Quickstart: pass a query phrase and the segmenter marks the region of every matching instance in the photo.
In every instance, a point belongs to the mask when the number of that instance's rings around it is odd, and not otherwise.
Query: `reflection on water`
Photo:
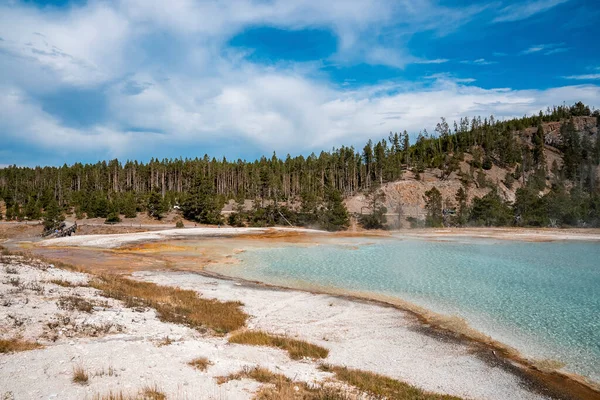
[[[474,328],[518,349],[528,356],[558,360],[567,364],[566,369],[589,377],[600,383],[600,254],[600,244],[573,242],[529,243],[483,240],[433,242],[416,240],[370,239],[368,246],[359,240],[345,239],[343,245],[333,243],[307,247],[292,246],[275,248],[259,248],[237,255],[242,261],[241,265],[215,267],[218,272],[264,282],[289,286],[313,285],[334,287],[354,291],[367,291],[401,298],[443,314],[460,316],[466,319]]]

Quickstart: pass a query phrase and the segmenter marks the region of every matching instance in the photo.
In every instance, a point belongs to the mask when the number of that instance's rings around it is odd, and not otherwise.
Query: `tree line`
[[[413,172],[418,180],[426,169],[436,168],[440,179],[447,179],[468,153],[472,156],[470,176],[461,177],[467,191],[470,183],[493,187],[495,183],[485,182],[481,172],[495,165],[512,170],[503,182],[508,186],[517,179],[527,183],[523,189],[536,193],[545,190],[544,134],[541,123],[562,121],[561,136],[562,166],[557,166],[551,192],[562,199],[563,195],[579,197],[587,210],[593,209],[597,196],[595,169],[600,160],[600,145],[597,134],[593,144],[587,136],[575,132],[573,117],[600,115],[581,102],[571,106],[556,106],[532,116],[499,121],[492,116],[484,117],[462,118],[450,125],[443,117],[432,133],[422,130],[412,144],[407,132],[390,133],[388,137],[376,142],[369,140],[361,150],[345,146],[305,157],[301,156],[280,158],[275,154],[252,161],[219,159],[208,157],[189,159],[153,159],[149,162],[111,160],[90,164],[77,163],[60,167],[38,167],[32,168],[12,166],[0,169],[0,195],[6,206],[5,219],[39,219],[45,210],[57,208],[66,212],[74,212],[78,218],[99,217],[114,221],[134,216],[141,211],[159,219],[174,206],[179,206],[186,218],[200,222],[253,225],[294,224],[342,229],[348,225],[347,211],[342,212],[344,198],[362,191],[375,193],[382,184],[400,179],[407,170]],[[361,217],[361,223],[368,227],[381,227],[386,214],[379,201],[373,201],[370,215]],[[228,199],[236,199],[238,206],[229,221],[223,221],[220,210]],[[560,220],[570,224],[588,220],[589,212],[584,210]],[[472,209],[468,218],[452,222],[458,224],[490,222],[478,217],[479,209]],[[539,127],[530,141],[519,133],[530,127]],[[523,223],[535,223],[521,207],[517,219]],[[253,210],[246,210],[239,206],[245,198],[255,200]],[[522,195],[518,199],[521,205],[526,197]]]

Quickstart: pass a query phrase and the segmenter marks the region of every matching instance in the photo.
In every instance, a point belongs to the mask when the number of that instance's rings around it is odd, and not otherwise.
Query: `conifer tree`
[[[150,194],[148,198],[147,205],[147,211],[149,216],[156,219],[162,219],[164,215],[163,214],[167,211],[167,207],[159,191],[154,189]]]
[[[320,214],[320,221],[323,228],[329,231],[337,231],[345,229],[349,226],[349,215],[343,201],[340,191],[330,187],[326,189],[325,196],[325,204]]]
[[[504,226],[512,224],[513,214],[511,208],[503,201],[495,190],[493,190],[481,198],[474,198],[473,201],[469,217],[469,221],[477,225],[490,226]]]
[[[48,230],[56,228],[60,222],[64,221],[65,217],[60,209],[56,200],[53,197],[49,202],[45,210],[43,217],[43,224],[45,229]]]
[[[223,206],[223,202],[221,198],[216,195],[214,186],[212,182],[205,178],[199,178],[196,182],[189,195],[182,204],[182,208],[183,214],[186,219],[202,223],[211,224],[217,224],[221,223],[221,216],[220,212]],[[260,203],[256,201],[256,206]]]
[[[533,160],[535,164],[538,169],[546,169],[546,163],[544,149],[545,138],[544,135],[544,131],[541,123],[537,126],[537,130],[532,137],[532,141],[534,146],[533,151]]]
[[[30,220],[38,220],[41,216],[41,205],[39,201],[40,200],[35,200],[32,198],[30,198],[27,203],[24,212],[26,218]]]
[[[9,221],[14,219],[14,210],[13,206],[11,206],[7,204],[6,213],[6,220]]]
[[[127,193],[124,198],[122,207],[122,211],[126,219],[127,218],[135,218],[137,215],[137,206],[135,197],[134,193]]]
[[[468,215],[468,208],[467,203],[468,197],[467,192],[462,185],[458,190],[456,194],[455,199],[457,203],[457,221],[459,225],[463,225],[466,223]]]
[[[600,128],[599,126],[597,135],[596,136],[594,147],[592,155],[593,162],[597,165],[600,164]],[[600,117],[599,116],[598,121],[600,121]]]
[[[581,146],[580,137],[576,130],[572,119],[568,122],[563,124],[560,129],[561,145],[561,149],[563,152],[563,168],[566,178],[570,179],[574,179],[578,178],[579,171],[579,167],[581,160]]]
[[[385,225],[387,222],[387,215],[386,217],[387,209],[382,202],[385,200],[385,194],[382,190],[378,190],[370,194],[371,200],[370,198],[369,207],[372,213],[361,215],[359,221],[362,227],[366,229],[385,229]]]
[[[442,196],[440,192],[437,188],[433,187],[433,188],[425,192],[425,207],[427,211],[426,221],[426,225],[430,227],[441,227],[443,223]]]

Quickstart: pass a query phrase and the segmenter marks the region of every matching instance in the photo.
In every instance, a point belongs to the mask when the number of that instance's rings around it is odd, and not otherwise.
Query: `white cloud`
[[[53,83],[65,83],[81,85],[96,85],[121,76],[147,59],[138,42],[155,34],[160,38],[165,33],[174,47],[183,46],[188,53],[184,56],[193,60],[198,46],[220,50],[229,38],[247,27],[266,25],[288,29],[322,28],[334,31],[338,39],[338,49],[333,61],[345,63],[359,63],[364,62],[401,68],[410,63],[441,63],[447,60],[427,60],[412,56],[406,51],[407,43],[415,32],[430,31],[443,35],[468,22],[487,6],[456,7],[452,8],[440,5],[434,0],[330,0],[275,0],[267,2],[252,0],[235,0],[222,2],[187,0],[172,0],[166,8],[161,0],[116,0],[112,2],[91,0],[85,5],[66,8],[38,8],[21,4],[0,6],[0,50],[18,60],[14,73],[24,81],[31,75],[21,72],[23,63],[32,71],[38,80],[43,78]],[[205,56],[201,49],[198,56]]]
[[[419,60],[402,50],[413,33],[426,30],[445,32],[467,22],[481,7],[454,8],[443,7],[430,0],[355,0],[351,1],[339,0],[324,1],[316,0],[276,0],[265,2],[250,0],[239,0],[224,2],[200,2],[189,0],[175,0],[170,2],[169,10],[165,13],[164,2],[159,0],[120,0],[117,7],[132,21],[148,23],[182,34],[198,34],[206,36],[211,40],[222,41],[245,27],[264,25],[289,29],[324,28],[333,30],[338,38],[338,52],[334,59],[339,62],[366,62],[400,67]]]
[[[556,49],[552,49],[544,53],[544,55],[549,55],[566,52],[568,51],[568,48],[554,48]]]
[[[154,82],[144,91],[134,96],[117,93],[111,99],[111,122],[85,130],[72,129],[63,125],[20,93],[12,91],[10,96],[3,96],[0,105],[0,130],[13,133],[32,146],[52,151],[124,157],[143,142],[145,151],[163,151],[169,148],[200,148],[214,142],[245,143],[267,154],[274,150],[279,154],[297,154],[342,145],[363,144],[367,139],[381,137],[390,131],[407,130],[413,134],[423,128],[431,129],[441,115],[453,120],[466,116],[494,114],[498,119],[533,114],[550,105],[580,101],[596,106],[600,95],[600,88],[596,86],[570,86],[540,91],[533,90],[487,89],[463,85],[464,80],[432,76],[434,83],[429,87],[410,87],[379,85],[352,90],[337,89],[315,81],[281,72],[260,72],[249,70],[238,76],[219,77],[212,82],[173,79],[163,82]],[[205,92],[198,98],[196,89],[207,86]],[[136,125],[136,133],[128,129],[130,125]],[[157,130],[164,133],[148,133]]]
[[[16,63],[15,78],[24,81],[28,79],[40,80],[46,78],[46,83],[52,82],[56,84],[62,83],[80,85],[94,85],[110,80],[122,73],[125,67],[123,54],[127,38],[130,33],[128,21],[118,14],[110,7],[102,3],[94,3],[84,8],[72,8],[69,12],[49,11],[44,12],[32,7],[0,7],[0,37],[4,38],[0,45],[0,49],[5,53],[4,58]],[[30,70],[28,76],[20,76],[22,70]]]
[[[532,46],[529,48],[523,51],[522,54],[529,54],[539,52],[543,50],[544,50],[545,47],[540,45],[538,46]]]
[[[116,130],[108,126],[99,126],[85,130],[75,129],[65,126],[57,119],[44,111],[24,93],[18,89],[2,87],[3,96],[0,96],[0,129],[7,133],[8,137],[19,140],[36,148],[55,151],[60,153],[87,152],[97,152],[104,155],[108,154],[112,155],[123,154],[123,150],[133,143],[135,139],[126,132]]]
[[[566,51],[569,49],[562,47],[565,43],[549,43],[547,44],[542,44],[534,45],[522,51],[520,54],[525,55],[542,52],[542,51],[546,51],[543,55],[549,55]]]
[[[600,80],[600,74],[584,74],[580,75],[575,75],[567,76],[563,77],[566,79],[575,80]]]
[[[376,46],[367,50],[364,56],[366,62],[372,65],[385,65],[403,69],[407,64],[442,64],[450,61],[447,59],[424,59],[415,57],[404,53],[397,49],[393,49]]]
[[[489,61],[483,58],[479,58],[481,59],[471,60],[463,60],[459,62],[463,64],[479,65],[483,66],[484,65],[491,65],[499,63],[496,61]]]
[[[415,64],[440,64],[445,63],[449,61],[449,59],[433,59],[429,60],[423,59],[425,60],[421,60],[415,61]]]
[[[427,75],[429,76],[424,76],[424,79],[433,80],[439,81],[439,82],[443,81],[447,81],[455,83],[472,83],[476,81],[476,79],[472,78],[458,78],[449,73],[435,73],[437,74]]]
[[[535,1],[524,1],[517,4],[510,5],[499,10],[498,15],[492,22],[510,22],[522,20],[529,18],[537,14],[544,12],[561,4],[565,3],[570,0],[539,0]]]

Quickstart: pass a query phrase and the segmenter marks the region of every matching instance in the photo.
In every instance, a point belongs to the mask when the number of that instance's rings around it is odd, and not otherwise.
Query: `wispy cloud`
[[[527,49],[522,51],[521,54],[530,54],[542,51],[545,49],[544,45],[538,45],[534,46],[531,46],[531,47]]]
[[[524,55],[542,52],[545,51],[544,55],[549,55],[566,51],[569,49],[562,47],[565,43],[549,43],[547,44],[542,44],[534,45],[520,52],[520,54]]]
[[[600,80],[600,74],[584,74],[580,75],[563,76],[564,79],[575,80]]]
[[[568,48],[560,47],[561,48],[556,48],[548,51],[543,54],[545,55],[549,55],[566,52],[568,51]]]
[[[570,0],[538,0],[536,1],[524,1],[517,4],[510,5],[499,10],[497,17],[492,21],[496,23],[501,22],[510,22],[522,20],[529,18],[535,15],[546,11]]]
[[[450,60],[448,59],[433,59],[429,60],[425,59],[421,59],[414,62],[416,64],[441,64],[446,63]]]
[[[472,78],[461,78],[455,77],[453,74],[445,72],[447,73],[438,73],[425,76],[423,78],[428,80],[443,81],[449,81],[455,83],[472,83],[476,81],[476,79]]]
[[[479,58],[481,59],[471,60],[464,60],[460,61],[461,64],[478,65],[482,65],[480,66],[486,65],[490,65],[499,63],[496,61],[489,61],[483,58]]]

